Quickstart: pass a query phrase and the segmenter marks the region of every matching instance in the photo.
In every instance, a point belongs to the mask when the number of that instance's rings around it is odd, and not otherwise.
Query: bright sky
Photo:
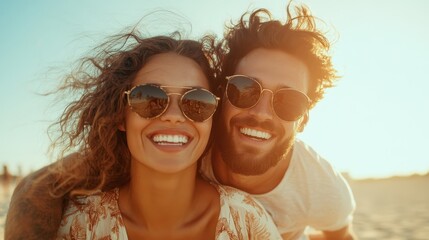
[[[427,104],[429,104],[429,80],[427,72],[429,65],[429,18],[427,13],[429,1],[423,0],[398,1],[384,0],[301,0],[294,3],[304,3],[309,6],[313,14],[326,22],[324,29],[330,29],[329,35],[335,42],[332,49],[335,64],[343,77],[335,88],[329,90],[325,98],[310,113],[310,121],[301,137],[323,156],[331,161],[338,170],[349,172],[353,178],[382,177],[397,174],[426,173],[429,169],[429,157],[425,150],[429,142],[429,117]],[[207,32],[215,33],[221,38],[224,23],[238,19],[244,11],[262,7],[270,9],[277,18],[284,19],[286,1],[274,0],[218,0],[110,1],[102,0],[90,1],[80,0],[68,1],[42,0],[35,3],[31,1],[17,0],[0,2],[0,90],[0,164],[7,164],[14,173],[21,167],[24,173],[52,162],[45,153],[50,143],[46,133],[47,126],[61,113],[59,108],[52,108],[52,100],[35,94],[55,82],[53,77],[70,70],[68,66],[101,41],[106,36],[114,34],[126,27],[136,24],[143,17],[162,8],[178,14],[153,14],[143,19],[142,24],[151,34],[164,34],[169,29],[183,29],[192,37],[198,37]]]

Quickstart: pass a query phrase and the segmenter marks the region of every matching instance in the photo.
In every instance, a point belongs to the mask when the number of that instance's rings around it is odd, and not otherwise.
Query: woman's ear
[[[309,111],[307,111],[298,121],[297,132],[303,132],[304,129],[309,119]]]
[[[122,123],[118,125],[118,129],[121,131],[126,132],[125,124],[123,123]]]

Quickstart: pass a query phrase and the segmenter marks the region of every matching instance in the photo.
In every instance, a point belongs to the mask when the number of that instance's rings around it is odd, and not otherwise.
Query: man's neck
[[[261,194],[266,193],[272,190],[280,183],[284,176],[289,166],[292,156],[293,148],[279,161],[277,165],[271,168],[263,174],[250,176],[235,173],[230,170],[228,166],[224,162],[220,152],[216,147],[213,150],[212,160],[211,158],[212,164],[213,172],[218,182],[224,185],[231,186],[252,194]]]

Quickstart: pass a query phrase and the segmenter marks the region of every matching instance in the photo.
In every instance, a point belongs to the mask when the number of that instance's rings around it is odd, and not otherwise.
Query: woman
[[[155,37],[143,39],[135,34],[124,34],[105,44],[96,57],[86,59],[79,71],[69,77],[61,89],[82,92],[81,98],[69,104],[59,121],[61,133],[56,144],[66,144],[62,154],[78,149],[78,153],[71,156],[76,159],[73,166],[54,168],[58,181],[57,189],[58,193],[77,188],[72,183],[79,182],[84,188],[73,190],[56,239],[281,239],[276,227],[261,205],[245,194],[233,188],[211,184],[200,177],[197,172],[199,159],[203,156],[211,137],[212,117],[216,109],[218,98],[209,91],[215,89],[213,72],[203,50],[205,44],[190,40],[178,40],[173,37]],[[76,177],[72,173],[81,172]]]

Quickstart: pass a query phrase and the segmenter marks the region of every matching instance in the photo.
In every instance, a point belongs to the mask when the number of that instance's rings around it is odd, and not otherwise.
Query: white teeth
[[[158,135],[154,135],[152,138],[153,141],[161,145],[174,144],[186,144],[188,141],[188,137],[183,135],[168,135],[160,134]]]
[[[260,131],[254,129],[246,128],[240,128],[240,132],[245,135],[257,138],[265,139],[269,139],[273,136],[271,134],[266,132]]]

